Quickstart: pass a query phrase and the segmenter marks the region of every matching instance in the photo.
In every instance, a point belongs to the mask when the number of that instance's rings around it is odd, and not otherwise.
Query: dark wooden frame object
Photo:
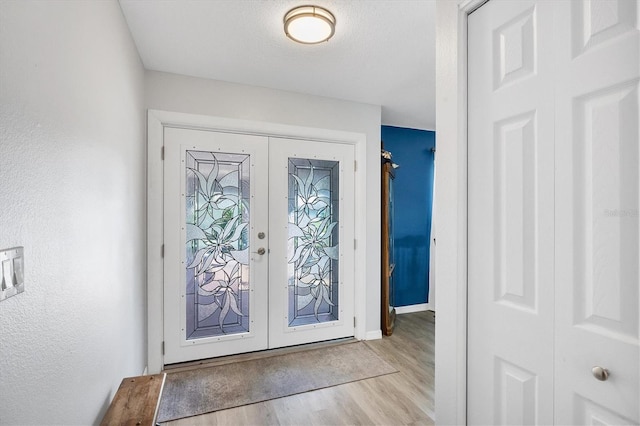
[[[390,244],[390,240],[393,236],[390,233],[392,219],[390,209],[390,186],[391,182],[395,177],[394,169],[391,161],[383,158],[382,161],[382,179],[381,197],[382,201],[381,216],[382,227],[381,234],[382,238],[381,245],[381,252],[382,256],[381,263],[381,330],[384,335],[389,336],[393,333],[396,312],[395,307],[391,306],[392,298],[390,284],[393,277],[395,266],[395,261]]]

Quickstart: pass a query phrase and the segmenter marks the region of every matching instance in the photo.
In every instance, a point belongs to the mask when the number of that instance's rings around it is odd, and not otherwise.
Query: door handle
[[[603,368],[599,366],[594,366],[592,369],[592,373],[595,378],[600,381],[605,381],[608,379],[609,375],[609,371],[605,368]]]
[[[265,248],[261,247],[255,252],[252,252],[260,255],[264,255],[266,252]]]

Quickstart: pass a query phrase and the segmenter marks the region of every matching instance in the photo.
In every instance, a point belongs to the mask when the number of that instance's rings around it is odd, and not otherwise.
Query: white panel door
[[[557,60],[556,105],[556,360],[556,424],[640,424],[639,279],[638,267],[639,261],[639,123],[640,35],[638,28],[638,2],[632,0],[580,1],[558,3],[558,23],[555,47]],[[599,381],[591,374],[594,366],[609,369],[607,381]]]
[[[270,138],[270,253],[270,276],[269,347],[279,347],[345,337],[354,335],[354,151],[353,145]]]
[[[268,209],[268,138],[264,137],[185,129],[165,128],[164,201],[164,363],[168,364],[263,349],[267,349],[268,240],[257,238],[260,232],[267,233],[268,219],[265,213]],[[259,248],[265,248],[265,254],[259,254]]]
[[[470,423],[502,424],[640,424],[639,280],[639,126],[640,38],[637,0],[547,1],[518,2],[491,0],[469,17],[469,261],[468,419]]]
[[[552,45],[553,3],[547,2],[491,0],[468,17],[469,66],[468,147],[468,370],[467,416],[469,424],[550,424],[553,420],[553,228],[554,155],[553,142],[553,91],[548,88],[553,82],[553,59],[543,51]]]

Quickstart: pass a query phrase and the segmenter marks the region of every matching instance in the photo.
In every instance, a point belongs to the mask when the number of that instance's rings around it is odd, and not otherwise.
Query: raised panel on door
[[[554,165],[553,134],[553,92],[547,89],[553,78],[553,58],[544,48],[552,45],[553,5],[547,2],[491,0],[469,16],[468,27],[469,68],[468,147],[468,332],[467,419],[470,424],[550,424],[553,420],[553,170]]]
[[[639,129],[640,33],[638,29],[638,2],[628,0],[563,2],[558,5],[556,109],[556,351],[555,366],[556,424],[640,424],[639,278],[638,267],[640,253],[638,217],[639,201]],[[594,365],[609,369],[609,379],[600,382],[591,374]]]
[[[352,336],[354,332],[354,151],[353,145],[274,138],[270,138],[270,205],[269,209],[270,231],[270,271],[269,347],[278,347]]]
[[[267,246],[269,240],[259,240],[257,234],[267,230],[268,187],[267,182],[268,138],[256,136],[177,128],[164,128],[165,155],[164,168],[164,284],[164,363],[168,364],[263,349],[267,349],[267,289],[268,257],[255,253],[258,246]]]

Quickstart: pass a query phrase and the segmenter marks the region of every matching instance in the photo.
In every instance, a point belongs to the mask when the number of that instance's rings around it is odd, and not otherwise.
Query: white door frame
[[[488,0],[436,0],[436,127],[438,142],[438,172],[436,176],[436,215],[438,220],[435,237],[437,242],[436,271],[437,312],[435,354],[435,402],[436,420],[438,424],[466,425],[467,358],[467,65],[467,22],[469,14]]]
[[[147,144],[147,253],[147,366],[149,374],[159,373],[164,366],[162,350],[163,338],[163,260],[162,256],[163,234],[163,166],[162,155],[164,143],[163,135],[165,127],[190,128],[224,132],[341,143],[354,145],[356,162],[366,165],[366,134],[359,133],[236,119],[154,110],[149,109],[148,113]],[[356,318],[355,339],[366,339],[366,254],[365,250],[367,246],[365,221],[356,221],[355,230],[355,239],[359,242],[355,248],[354,283],[355,300],[354,313]],[[365,173],[356,171],[355,180],[355,217],[365,217],[366,179]]]

